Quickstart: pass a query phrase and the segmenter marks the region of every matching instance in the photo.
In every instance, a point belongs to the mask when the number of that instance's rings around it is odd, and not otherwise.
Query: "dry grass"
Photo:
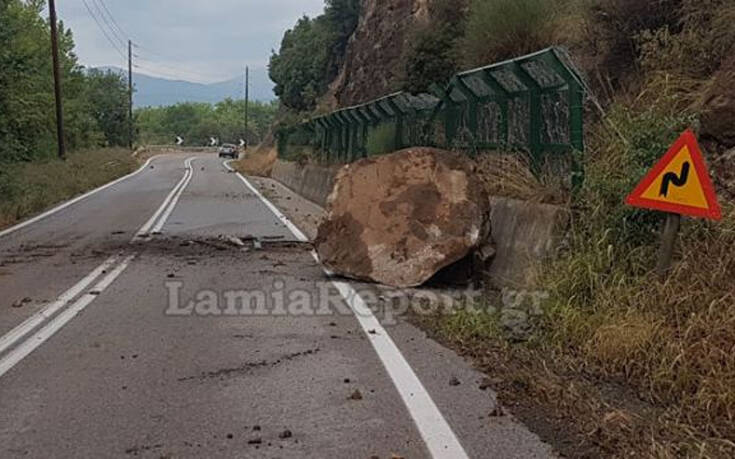
[[[700,450],[706,457],[727,457],[735,452],[735,359],[735,258],[735,207],[729,205],[723,222],[718,225],[689,221],[679,241],[680,252],[675,269],[667,281],[661,284],[652,273],[640,275],[630,271],[628,263],[650,267],[655,255],[653,248],[625,254],[616,248],[608,249],[601,245],[574,243],[577,252],[547,267],[544,285],[552,294],[543,341],[553,346],[554,353],[572,357],[579,370],[605,381],[620,381],[635,391],[638,396],[661,411],[652,427],[660,429],[650,440],[656,451],[670,455],[688,455]]]
[[[569,195],[561,175],[553,173],[549,170],[545,169],[537,176],[532,173],[529,157],[522,153],[486,152],[475,157],[476,171],[489,195],[507,197],[535,202],[546,203],[563,204],[568,201]]]
[[[0,194],[3,198],[0,202],[0,227],[8,226],[42,211],[53,205],[95,188],[133,171],[138,163],[127,149],[98,149],[70,153],[66,162],[55,159],[21,163],[3,164],[0,176]]]

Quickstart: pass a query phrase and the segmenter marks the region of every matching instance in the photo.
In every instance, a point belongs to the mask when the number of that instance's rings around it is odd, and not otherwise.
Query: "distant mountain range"
[[[134,99],[135,107],[172,105],[181,102],[200,102],[215,103],[228,98],[238,99],[243,98],[244,76],[235,77],[229,80],[216,83],[205,84],[161,78],[133,72],[133,80],[135,88]],[[250,73],[250,99],[258,101],[270,101],[276,98],[273,92],[274,83],[270,81],[266,69],[252,69]],[[100,70],[118,72],[127,76],[127,71],[114,67],[99,67]]]

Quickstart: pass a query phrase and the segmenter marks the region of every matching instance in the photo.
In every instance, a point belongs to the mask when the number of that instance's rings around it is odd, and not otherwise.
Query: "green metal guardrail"
[[[464,151],[472,155],[489,150],[522,150],[528,152],[534,164],[538,165],[553,155],[557,156],[584,151],[583,120],[583,102],[586,84],[566,53],[561,48],[551,47],[535,53],[455,75],[446,87],[432,86],[432,94],[413,95],[406,93],[397,93],[363,104],[342,109],[314,119],[300,126],[279,132],[279,153],[287,157],[290,148],[307,146],[323,161],[329,163],[344,163],[368,156],[412,146],[433,146]],[[573,181],[578,182],[581,176],[577,161],[572,160]]]

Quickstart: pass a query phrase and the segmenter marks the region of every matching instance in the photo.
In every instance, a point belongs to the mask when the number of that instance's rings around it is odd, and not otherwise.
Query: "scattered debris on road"
[[[27,297],[13,303],[12,306],[14,308],[20,308],[33,301],[32,300],[32,299],[28,297]]]
[[[363,397],[362,393],[358,390],[357,389],[350,395],[349,399],[351,400],[358,401],[363,399]]]
[[[395,287],[415,287],[423,284],[444,268],[466,258],[478,249],[488,240],[490,232],[490,205],[481,182],[474,173],[471,161],[465,157],[451,152],[428,148],[411,148],[393,154],[362,160],[344,167],[338,174],[334,190],[328,201],[328,216],[319,228],[315,245],[321,260],[332,272],[351,278],[376,282]]]

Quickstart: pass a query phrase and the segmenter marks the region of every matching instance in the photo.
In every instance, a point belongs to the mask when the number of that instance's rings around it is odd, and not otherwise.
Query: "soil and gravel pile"
[[[490,205],[481,182],[476,178],[471,161],[460,155],[431,148],[413,148],[372,159],[366,159],[344,167],[338,174],[334,190],[328,201],[328,216],[319,228],[315,245],[322,262],[335,273],[351,278],[371,281],[398,287],[411,287],[423,284],[444,268],[467,257],[488,240],[490,231]]]

